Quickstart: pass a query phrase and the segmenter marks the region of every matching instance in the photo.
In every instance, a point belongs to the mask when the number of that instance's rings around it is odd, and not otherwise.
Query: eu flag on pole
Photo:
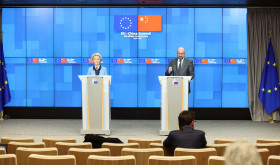
[[[3,43],[1,41],[0,48],[0,53],[1,57],[0,61],[1,65],[0,70],[0,107],[1,105],[0,109],[0,113],[3,109],[4,105],[8,103],[9,101],[10,103],[11,97],[7,76],[6,67],[4,57],[3,47]]]
[[[268,114],[272,113],[274,111],[278,108],[280,107],[280,91],[279,80],[277,70],[277,66],[275,61],[273,49],[272,44],[270,38],[267,54],[263,71],[258,96],[263,106],[267,113]]]

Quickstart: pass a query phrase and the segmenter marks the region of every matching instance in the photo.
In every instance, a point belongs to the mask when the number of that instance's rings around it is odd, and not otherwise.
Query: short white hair
[[[92,63],[94,58],[96,56],[97,56],[101,59],[99,60],[102,61],[102,57],[100,53],[94,53],[94,55],[93,53],[91,57]]]
[[[225,165],[262,165],[262,161],[260,155],[257,150],[256,146],[250,143],[242,141],[238,141],[228,146],[226,149],[224,157],[225,157]]]

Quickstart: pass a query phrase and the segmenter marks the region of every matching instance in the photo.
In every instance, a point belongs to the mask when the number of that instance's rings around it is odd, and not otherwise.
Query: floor
[[[6,120],[0,121],[0,137],[6,136],[9,137],[33,137],[37,143],[46,137],[63,138],[76,138],[77,142],[81,142],[84,140],[84,136],[80,134],[82,123],[82,119],[10,119]],[[195,129],[199,129],[205,131],[208,144],[213,144],[215,138],[242,138],[254,143],[259,138],[280,139],[280,123],[273,124],[262,122],[255,122],[248,120],[198,120],[196,122]],[[116,137],[126,143],[128,138],[159,138],[163,140],[167,137],[165,136],[159,136],[160,120],[111,120],[111,129],[112,131],[110,137]]]

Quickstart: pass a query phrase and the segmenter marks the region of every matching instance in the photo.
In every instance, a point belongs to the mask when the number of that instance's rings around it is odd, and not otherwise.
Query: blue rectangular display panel
[[[54,60],[55,66],[55,70],[54,74],[55,78],[55,107],[80,107],[81,105],[81,83],[79,77],[78,79],[78,75],[81,75],[81,58],[55,58]]]
[[[246,16],[247,18],[247,9],[229,8],[224,8],[223,11],[223,58],[247,58],[247,21]]]
[[[220,8],[196,8],[195,11],[195,56],[196,58],[200,57],[204,57],[208,58],[215,57],[222,58],[222,9]]]
[[[194,80],[195,84],[194,95],[194,107],[200,108],[201,107],[212,107],[221,108],[222,106],[221,100],[222,98],[222,85],[221,87],[222,81],[222,59],[195,59],[195,76]]]
[[[54,57],[81,57],[81,8],[55,8],[54,11]]]
[[[9,86],[11,94],[11,101],[5,106],[20,106],[25,107],[26,105],[26,62],[26,58],[5,58],[6,67],[8,78]]]
[[[247,82],[247,59],[224,59],[223,62],[223,70],[222,91],[222,107],[225,108],[244,108],[248,107],[248,103]]]
[[[167,67],[166,60],[165,58],[139,58],[138,61],[138,107],[160,107],[161,97],[161,87],[160,85],[158,76],[163,76],[165,75],[165,71]]]
[[[189,106],[191,109],[194,105],[194,98],[195,88],[194,90],[195,83],[196,71],[196,67],[195,69],[194,67],[195,75],[195,76],[193,80],[194,82],[190,82],[190,86],[189,101]],[[167,64],[166,69],[165,68],[164,73],[167,69],[170,62],[170,60],[174,59],[172,58],[167,58],[166,60]],[[195,63],[194,58],[188,58],[190,59],[193,61],[193,65]],[[193,66],[195,67],[195,65]]]
[[[93,67],[93,63],[92,63],[90,58],[82,58],[82,75],[87,75],[88,71],[88,69]],[[110,75],[109,62],[110,61],[109,58],[102,58],[101,65],[102,66],[106,67],[107,71],[107,74]]]
[[[25,13],[25,8],[2,8],[2,24],[3,38],[3,42],[5,57],[26,57],[26,37],[25,33],[26,29],[25,27],[26,23],[25,21],[26,16]]]
[[[130,16],[136,16],[137,18],[137,8],[126,8],[125,10],[122,8],[110,8],[110,57],[118,57],[122,58],[127,57],[137,57],[138,53],[137,46],[138,48],[138,40],[124,36],[122,32],[117,30],[115,26],[119,26],[120,22],[121,22],[122,18],[128,18],[125,20],[129,21],[130,20]]]
[[[137,66],[137,59],[135,58],[112,58],[110,62],[110,72],[112,76],[111,93],[111,106],[114,107],[138,107],[137,100],[137,79],[138,75]]]
[[[99,53],[104,57],[109,57],[109,34],[110,36],[109,27],[109,8],[82,8],[82,57],[89,57],[94,53],[98,52]]]
[[[192,8],[167,8],[167,34],[166,38],[167,45],[166,50],[167,48],[167,57],[176,57],[177,49],[179,47],[184,47],[185,49],[185,57],[194,57],[194,9]]]
[[[53,19],[53,9],[51,8],[26,8],[26,29],[27,51],[27,57],[53,57],[53,39],[54,33],[53,28],[54,30]]]
[[[138,15],[144,16],[143,17],[143,21],[147,21],[144,19],[146,15],[153,16],[161,16],[161,31],[148,31],[142,32],[147,34],[148,35],[143,35],[141,36],[146,36],[138,39],[138,57],[166,57],[166,9],[164,8],[139,8],[138,11],[139,9]],[[149,23],[149,22],[150,21],[146,22]]]
[[[27,58],[27,106],[34,107],[54,107],[54,71],[53,58]]]

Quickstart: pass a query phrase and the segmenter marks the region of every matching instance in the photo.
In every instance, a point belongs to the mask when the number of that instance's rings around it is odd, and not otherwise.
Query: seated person
[[[175,130],[170,132],[168,136],[163,143],[165,147],[170,149],[173,154],[175,152],[174,151],[177,147],[182,148],[203,148],[206,146],[207,142],[205,136],[205,132],[204,132],[200,130],[196,130],[194,129],[195,121],[195,113],[191,111],[182,111],[179,115],[178,117],[179,125],[180,130]]]
[[[225,160],[225,165],[262,165],[262,161],[260,156],[258,152],[256,147],[252,144],[247,142],[241,141],[237,141],[226,148],[225,155],[224,154]]]
[[[98,53],[94,53],[93,55],[92,53],[91,59],[94,65],[92,66],[94,67],[89,67],[87,75],[100,75],[102,76],[107,75],[107,69],[103,66],[100,65],[102,60],[102,56]]]

